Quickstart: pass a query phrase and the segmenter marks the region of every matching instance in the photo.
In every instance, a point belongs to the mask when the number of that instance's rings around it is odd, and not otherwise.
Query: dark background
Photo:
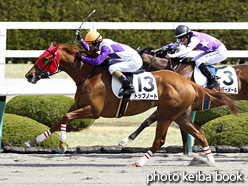
[[[187,0],[141,0],[137,1],[131,0],[73,0],[23,0],[19,1],[13,0],[5,0],[0,3],[0,22],[82,22],[93,9],[97,11],[86,21],[91,22],[247,22],[248,18],[248,10],[247,1],[233,0],[205,0],[199,1]],[[36,29],[28,30],[8,30],[7,39],[7,50],[43,50],[47,49],[52,41],[56,44],[61,43],[68,43],[72,45],[77,27],[75,30],[40,30]],[[129,45],[135,49],[139,46],[143,48],[148,46],[152,46],[156,48],[166,45],[175,41],[173,30],[97,30],[105,37]],[[228,50],[248,50],[248,30],[196,30],[212,35],[222,41],[226,46]],[[230,62],[231,64],[244,63],[248,58],[228,58],[224,63]],[[5,61],[11,60],[14,62],[23,62],[30,61],[35,62],[36,59],[14,59],[12,58]],[[83,30],[82,33],[83,39],[88,30]],[[75,43],[80,46],[78,42]]]

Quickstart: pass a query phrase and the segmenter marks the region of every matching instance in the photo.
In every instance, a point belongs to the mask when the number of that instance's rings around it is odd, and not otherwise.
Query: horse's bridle
[[[42,77],[43,79],[48,78],[49,78],[49,76],[53,75],[57,72],[51,74],[49,73],[49,69],[55,58],[55,60],[58,68],[59,66],[59,64],[56,57],[57,53],[57,52],[55,53],[47,49],[46,51],[47,51],[53,55],[51,59],[49,61],[44,67],[43,69],[38,63],[35,63],[35,65],[41,72],[41,74],[40,75],[36,75],[36,77],[40,78]]]
[[[41,74],[40,75],[36,75],[37,78],[41,78],[42,77],[44,79],[48,78],[49,80],[49,76],[51,76],[55,74],[59,73],[68,69],[76,64],[78,60],[76,59],[75,58],[75,62],[68,67],[62,70],[59,70],[59,62],[58,62],[56,57],[57,53],[57,52],[55,53],[49,50],[45,50],[47,51],[53,55],[51,59],[49,61],[45,66],[43,69],[39,64],[35,63],[35,65],[41,72]],[[49,73],[49,69],[54,60],[54,58],[57,65],[57,71],[51,74]]]
[[[49,69],[54,60],[55,59],[57,66],[58,69],[59,67],[59,62],[58,62],[56,57],[57,53],[57,52],[55,53],[49,50],[46,51],[50,52],[53,55],[51,59],[49,61],[45,66],[43,69],[39,64],[35,63],[35,65],[41,72],[41,74],[40,75],[36,75],[37,78],[41,78],[42,77],[43,79],[48,78],[53,75],[59,73],[68,69],[75,65],[77,63],[78,59],[76,57],[74,63],[62,70],[57,69],[57,71],[51,74],[49,73]],[[75,85],[78,86],[82,84],[91,76],[93,72],[96,68],[97,66],[94,67],[94,68],[83,81]]]

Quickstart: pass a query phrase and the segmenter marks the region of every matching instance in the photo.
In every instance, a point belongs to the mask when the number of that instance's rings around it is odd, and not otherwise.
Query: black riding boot
[[[207,87],[209,89],[213,89],[218,82],[217,81],[215,76],[211,70],[210,70],[209,66],[208,66],[203,63],[199,66],[199,68],[203,75],[207,77],[207,78],[210,83]]]
[[[121,75],[118,79],[122,84],[122,87],[118,95],[119,96],[128,95],[136,92],[135,91],[135,90],[131,82],[127,79],[125,75]]]

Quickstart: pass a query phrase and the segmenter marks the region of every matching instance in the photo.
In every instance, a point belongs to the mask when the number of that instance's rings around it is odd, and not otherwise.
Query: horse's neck
[[[93,78],[98,75],[101,74],[109,74],[108,69],[107,67],[100,66],[96,66],[86,63],[85,63],[81,61],[77,61],[76,64],[66,70],[65,72],[74,80],[75,84],[78,84],[84,82],[85,79],[89,79]],[[67,64],[69,63],[65,63],[62,62],[61,64],[62,68],[65,68],[69,66],[74,63]],[[86,84],[85,82],[83,85]],[[66,64],[66,66],[64,65]]]
[[[74,81],[77,84],[80,80],[85,78],[91,72],[94,67],[95,66],[85,63],[84,63],[81,61],[80,60],[74,61],[74,58],[70,56],[65,53],[62,53],[60,62],[60,66],[59,69],[63,71],[69,75]]]

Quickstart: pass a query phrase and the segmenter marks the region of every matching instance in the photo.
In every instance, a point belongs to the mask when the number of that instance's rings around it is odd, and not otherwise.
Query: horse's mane
[[[145,48],[144,48],[138,51],[139,54],[142,55],[144,53],[151,55],[154,55],[154,53],[152,53],[152,50],[156,49],[155,48],[150,46]],[[166,52],[161,52],[163,53],[158,53],[157,52],[156,57],[163,58],[164,58],[164,57],[166,54]]]
[[[68,43],[64,43],[66,44],[61,44],[59,48],[61,50],[71,55],[75,55],[78,51],[79,52],[83,54],[84,52],[85,56],[90,57],[96,58],[98,55],[97,53],[90,51],[83,50],[79,50],[77,46],[75,45],[68,45]]]
[[[60,45],[59,48],[61,50],[67,53],[67,54],[74,55],[78,52],[82,53],[80,54],[85,54],[84,56],[95,58],[99,55],[96,52],[84,50],[79,50],[77,46],[75,45],[68,45],[68,41],[67,43],[63,44]],[[108,64],[108,60],[106,60],[101,64],[100,65],[100,66],[104,66],[108,67],[109,66]]]
[[[151,56],[151,51],[155,49],[156,48],[150,46],[139,50],[138,52],[141,56],[143,53],[150,54]]]
[[[61,44],[59,47],[59,49],[69,54],[74,55],[75,55],[76,52],[79,52],[79,50],[77,46],[75,45],[68,45],[68,43],[64,43],[66,44]]]
[[[150,52],[156,48],[149,46],[147,47],[146,47],[142,49],[141,49],[137,52],[141,55],[144,53],[151,55],[154,55],[154,53]],[[163,58],[164,58],[166,54],[164,50],[163,52],[159,53],[157,53],[156,57]],[[181,60],[181,64],[182,63],[186,63],[184,62],[188,63],[187,59],[185,57],[182,62]],[[174,60],[180,60],[179,58],[174,58]],[[169,52],[171,53],[171,52],[173,53],[174,51]]]

